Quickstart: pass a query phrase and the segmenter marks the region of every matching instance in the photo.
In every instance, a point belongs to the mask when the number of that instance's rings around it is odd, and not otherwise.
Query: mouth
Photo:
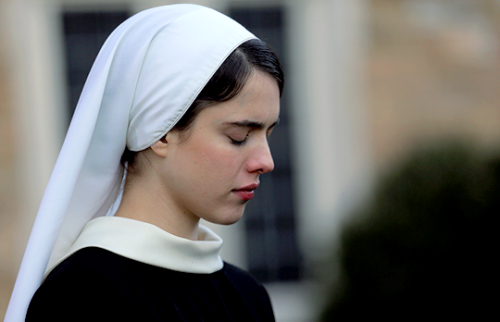
[[[234,189],[233,188],[232,193],[236,194],[238,197],[245,201],[249,201],[250,200],[254,197],[255,189],[257,189],[259,185],[258,183],[254,183],[240,188]]]

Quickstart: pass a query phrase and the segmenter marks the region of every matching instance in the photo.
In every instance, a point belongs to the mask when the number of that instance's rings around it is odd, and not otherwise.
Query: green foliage
[[[475,154],[460,146],[418,152],[378,186],[372,206],[363,213],[364,221],[345,227],[341,241],[341,282],[335,286],[335,291],[322,316],[322,321],[353,321],[359,318],[380,318],[392,320],[405,320],[412,317],[455,316],[493,312],[496,317],[494,301],[496,286],[493,285],[495,259],[497,252],[497,228],[492,219],[500,214],[500,158],[481,161]]]

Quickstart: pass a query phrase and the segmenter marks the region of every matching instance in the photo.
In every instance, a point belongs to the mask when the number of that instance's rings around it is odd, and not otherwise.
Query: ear
[[[152,145],[150,147],[153,152],[157,155],[161,157],[166,157],[167,155],[168,143],[165,135],[164,137],[159,140]]]

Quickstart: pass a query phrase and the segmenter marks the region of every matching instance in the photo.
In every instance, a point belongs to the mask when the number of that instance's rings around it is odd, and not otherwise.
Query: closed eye
[[[228,136],[232,144],[236,145],[237,146],[241,146],[245,144],[247,140],[248,136],[248,134],[247,134],[244,139],[240,140],[241,139],[236,139],[230,136]]]
[[[244,145],[245,141],[246,143],[246,137],[245,139],[241,141],[235,140],[231,138],[230,139],[232,144],[237,145],[235,146],[240,146]]]
[[[228,135],[231,143],[237,146],[241,146],[245,144],[250,132],[256,130],[264,130],[264,124],[259,122],[249,121],[244,121],[240,122],[231,122],[226,124],[239,129],[247,129],[248,131],[243,139],[240,139],[239,135],[234,136],[232,135]],[[279,119],[271,124],[266,130],[266,137],[269,138],[275,126],[279,123]]]

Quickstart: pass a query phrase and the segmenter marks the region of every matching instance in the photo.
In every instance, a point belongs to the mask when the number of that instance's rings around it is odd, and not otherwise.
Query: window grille
[[[64,12],[62,17],[63,21],[64,39],[64,43],[66,58],[67,84],[68,84],[69,111],[68,115],[72,116],[81,92],[85,81],[99,50],[108,36],[118,25],[129,17],[128,11],[112,11],[108,12],[96,11],[94,12]]]

